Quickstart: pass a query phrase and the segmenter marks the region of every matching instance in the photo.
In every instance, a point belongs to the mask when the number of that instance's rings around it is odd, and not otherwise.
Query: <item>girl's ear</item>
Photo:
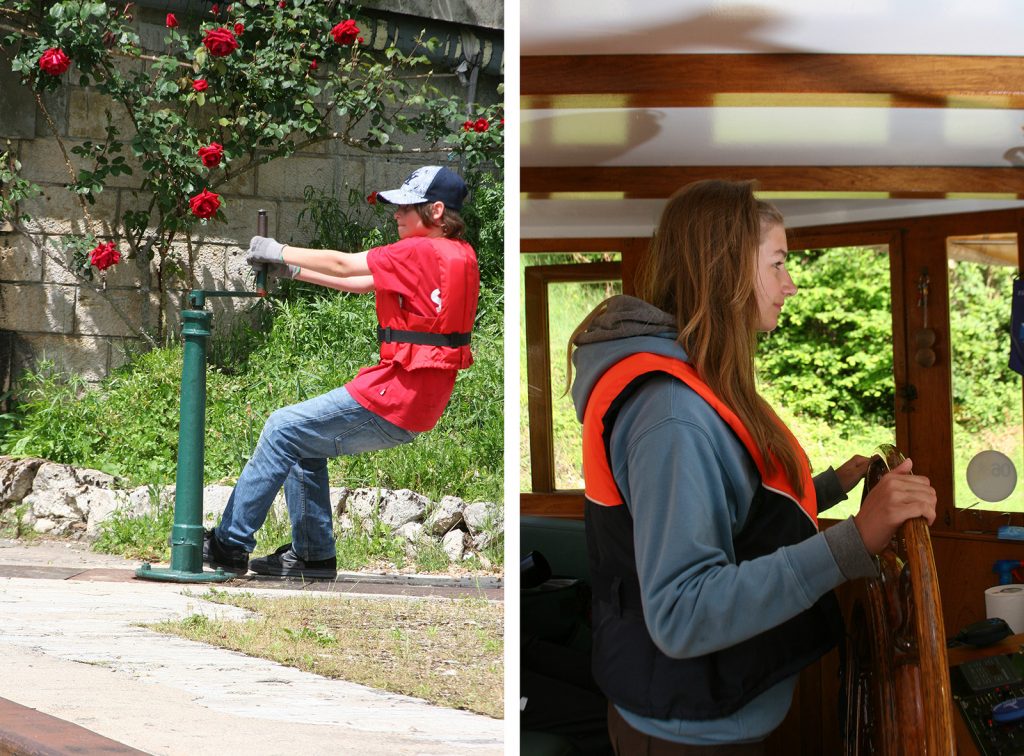
[[[431,216],[435,223],[439,225],[444,214],[445,206],[443,201],[435,201],[431,207]]]

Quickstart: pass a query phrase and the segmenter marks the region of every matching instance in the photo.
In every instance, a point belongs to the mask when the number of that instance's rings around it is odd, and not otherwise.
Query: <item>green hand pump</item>
[[[203,502],[207,348],[212,326],[212,313],[205,310],[206,297],[265,297],[267,293],[267,264],[256,270],[256,291],[191,290],[188,297],[189,309],[182,311],[182,330],[184,349],[181,388],[179,438],[173,525],[171,535],[171,559],[169,568],[155,568],[144,562],[135,573],[137,578],[169,582],[223,582],[235,576],[222,570],[204,571],[202,558],[203,536]],[[259,236],[267,236],[267,211],[262,209],[258,211],[257,227]]]

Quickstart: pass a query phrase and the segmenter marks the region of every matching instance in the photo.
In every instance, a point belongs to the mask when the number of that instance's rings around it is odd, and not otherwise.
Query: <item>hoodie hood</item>
[[[578,420],[582,422],[587,402],[594,385],[608,368],[634,353],[648,352],[687,360],[685,350],[676,341],[677,331],[674,319],[671,315],[638,298],[619,294],[606,300],[593,311],[594,318],[585,331],[579,333],[573,341],[576,348],[572,358],[575,374],[571,392]]]

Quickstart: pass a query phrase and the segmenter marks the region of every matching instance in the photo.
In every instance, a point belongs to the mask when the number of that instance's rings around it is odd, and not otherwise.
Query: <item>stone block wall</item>
[[[58,244],[62,235],[92,232],[103,240],[113,238],[115,220],[126,210],[148,202],[141,189],[141,170],[135,164],[133,175],[115,177],[88,210],[94,225],[89,225],[76,198],[65,187],[71,178],[65,160],[31,92],[10,71],[9,62],[0,57],[0,87],[5,105],[0,110],[0,150],[10,148],[23,165],[23,175],[41,186],[44,194],[23,204],[22,211],[32,217],[26,229],[49,250],[42,256],[32,242],[0,222],[0,396],[16,381],[18,375],[50,359],[60,371],[77,374],[88,381],[97,381],[125,362],[132,351],[146,348],[138,330],[154,331],[163,315],[167,338],[176,338],[176,321],[189,285],[159,297],[155,270],[143,261],[127,259],[110,271],[103,286],[84,284],[67,271],[70,255]],[[321,143],[293,156],[264,165],[219,189],[228,221],[196,226],[190,240],[195,254],[197,284],[204,288],[251,289],[243,257],[250,237],[256,233],[257,210],[268,210],[269,234],[282,241],[304,246],[311,240],[312,226],[299,222],[305,188],[310,185],[344,199],[353,188],[363,197],[374,190],[393,188],[416,166],[446,159],[441,154],[372,155],[333,143]],[[123,109],[92,89],[79,87],[69,72],[62,90],[44,97],[44,103],[68,149],[103,136],[108,110],[124,136],[132,133]],[[396,37],[396,27],[415,27],[420,21],[500,41],[501,29],[484,28],[497,22],[493,17],[476,27],[445,18],[457,9],[469,23],[482,21],[464,7],[487,6],[487,2],[442,2],[434,19],[382,15],[367,40],[379,50]],[[251,300],[219,298],[209,301],[216,333],[229,327],[233,319],[251,306]],[[137,17],[142,36],[162,35],[164,10],[142,1]],[[499,76],[483,74],[474,96],[477,103],[490,104],[499,100]],[[467,90],[451,70],[435,65],[442,90],[466,98]],[[74,168],[80,158],[68,154]],[[185,258],[184,243],[176,250]]]

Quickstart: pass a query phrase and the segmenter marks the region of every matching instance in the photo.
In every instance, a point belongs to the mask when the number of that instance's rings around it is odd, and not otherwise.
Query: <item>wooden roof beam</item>
[[[981,195],[987,198],[1024,199],[1024,167],[918,167],[896,166],[635,166],[627,167],[521,167],[521,190],[530,199],[546,199],[558,194],[581,195],[603,194],[623,199],[665,199],[680,187],[693,181],[715,178],[729,180],[757,180],[759,191],[821,194],[823,199],[838,194],[878,194],[880,198],[912,198],[931,199],[962,195]]]
[[[521,59],[521,105],[522,109],[651,107],[782,106],[979,107],[1009,109],[1024,108],[1024,58],[1006,56],[872,55],[788,53],[782,54],[725,54],[526,56]]]

